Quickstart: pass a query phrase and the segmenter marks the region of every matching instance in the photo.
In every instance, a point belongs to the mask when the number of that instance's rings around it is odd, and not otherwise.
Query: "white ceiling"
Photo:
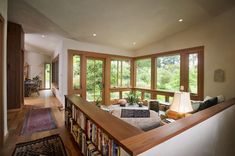
[[[194,25],[214,17],[235,6],[235,0],[49,0],[9,0],[8,17],[10,21],[21,23],[26,33],[26,43],[36,47],[44,49],[48,51],[53,51],[56,45],[59,41],[60,37],[64,37],[86,42],[96,43],[121,48],[134,51],[155,42],[159,41],[176,33],[184,30]],[[182,22],[177,22],[181,17],[184,21]],[[98,35],[95,37],[91,36],[94,32]],[[40,37],[43,34],[47,36],[44,38]],[[136,45],[132,44],[136,41]]]

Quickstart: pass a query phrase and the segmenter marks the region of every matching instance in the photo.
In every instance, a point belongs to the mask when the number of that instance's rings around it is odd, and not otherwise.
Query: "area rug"
[[[37,132],[49,130],[57,128],[56,123],[52,115],[52,113],[51,108],[33,108],[35,109],[30,109],[27,113],[25,117],[25,119],[23,127],[21,133],[21,135],[27,134],[31,134],[35,132]]]
[[[66,151],[62,140],[58,134],[57,134],[55,135],[54,135],[31,141],[23,143],[20,143],[16,144],[16,146],[12,155],[13,156],[67,156]]]

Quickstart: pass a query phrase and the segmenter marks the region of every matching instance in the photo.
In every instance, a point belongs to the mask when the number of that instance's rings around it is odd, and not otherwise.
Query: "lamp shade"
[[[190,94],[187,92],[175,92],[172,105],[170,106],[170,110],[180,113],[185,113],[192,112],[193,110],[190,99]]]

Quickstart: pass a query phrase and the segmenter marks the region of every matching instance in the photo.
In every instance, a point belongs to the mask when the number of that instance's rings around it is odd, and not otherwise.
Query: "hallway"
[[[73,140],[72,137],[68,132],[64,125],[64,110],[60,111],[58,107],[58,106],[62,106],[58,99],[54,96],[50,90],[42,90],[44,91],[40,91],[40,96],[33,95],[32,97],[26,97],[24,100],[25,105],[24,106],[20,111],[8,112],[8,137],[4,146],[0,151],[1,155],[7,156],[12,154],[13,151],[16,143],[22,142],[26,142],[28,141],[37,139],[51,135],[59,133],[63,141],[68,155],[80,155],[78,154],[79,152],[76,144]],[[47,131],[37,132],[32,134],[26,135],[20,135],[24,120],[25,115],[30,108],[46,108],[44,107],[49,107],[52,109],[52,113],[55,119],[58,128]]]

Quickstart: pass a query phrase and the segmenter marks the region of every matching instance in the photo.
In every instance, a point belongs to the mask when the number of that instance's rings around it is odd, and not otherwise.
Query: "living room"
[[[203,101],[206,96],[216,97],[222,94],[226,101],[230,101],[234,96],[235,87],[233,81],[235,77],[234,67],[234,53],[235,47],[233,43],[235,39],[233,33],[235,26],[235,5],[233,1],[227,0],[207,1],[195,0],[175,2],[169,1],[151,1],[121,2],[114,1],[96,2],[73,2],[53,1],[57,7],[50,5],[45,1],[40,2],[24,0],[18,1],[10,0],[1,2],[1,14],[4,19],[3,56],[3,84],[1,88],[3,92],[1,107],[1,139],[6,138],[9,126],[7,126],[7,110],[6,81],[7,77],[6,58],[7,50],[6,46],[7,21],[13,22],[22,26],[26,36],[30,35],[35,39],[25,39],[25,51],[30,44],[34,51],[50,51],[52,67],[52,90],[63,110],[66,106],[66,100],[65,95],[77,94],[84,100],[93,101],[105,107],[111,104],[120,103],[119,99],[129,99],[131,92],[138,96],[138,100],[141,105],[146,106],[150,100],[156,100],[163,106],[170,104],[175,100],[174,94],[179,91],[190,92],[190,100]],[[223,108],[219,111],[215,108],[194,114],[188,118],[157,128],[139,136],[134,136],[121,140],[117,139],[115,135],[110,135],[131,155],[165,155],[173,155],[177,150],[182,149],[175,155],[183,155],[189,152],[193,155],[214,155],[233,154],[234,138],[231,134],[234,127],[234,106],[228,107],[225,103],[227,109]],[[163,134],[152,143],[146,142],[141,145],[141,139],[158,134],[162,131],[170,131],[171,125],[176,132],[173,134]],[[223,129],[213,130],[211,135],[206,132],[200,134],[205,138],[201,141],[195,139],[196,129],[203,132],[207,129],[216,129],[218,125],[223,125]],[[190,139],[193,143],[187,146],[187,150],[179,146],[174,146],[181,142],[190,143]],[[194,145],[203,142],[207,142],[208,146],[191,149]],[[231,146],[230,151],[225,147],[217,149],[222,144]],[[181,124],[184,125],[181,130],[173,127]],[[97,120],[99,126],[109,133],[101,124]],[[183,133],[182,129],[188,129],[188,133]],[[218,137],[221,132],[228,134]],[[212,109],[216,109],[215,113],[210,113]],[[139,144],[132,143],[135,139]],[[165,140],[158,143],[159,139]],[[189,126],[184,123],[191,123]],[[67,97],[67,101],[72,100]],[[172,151],[167,150],[171,147]],[[199,124],[203,122],[204,126]],[[211,142],[204,141],[211,140]]]

